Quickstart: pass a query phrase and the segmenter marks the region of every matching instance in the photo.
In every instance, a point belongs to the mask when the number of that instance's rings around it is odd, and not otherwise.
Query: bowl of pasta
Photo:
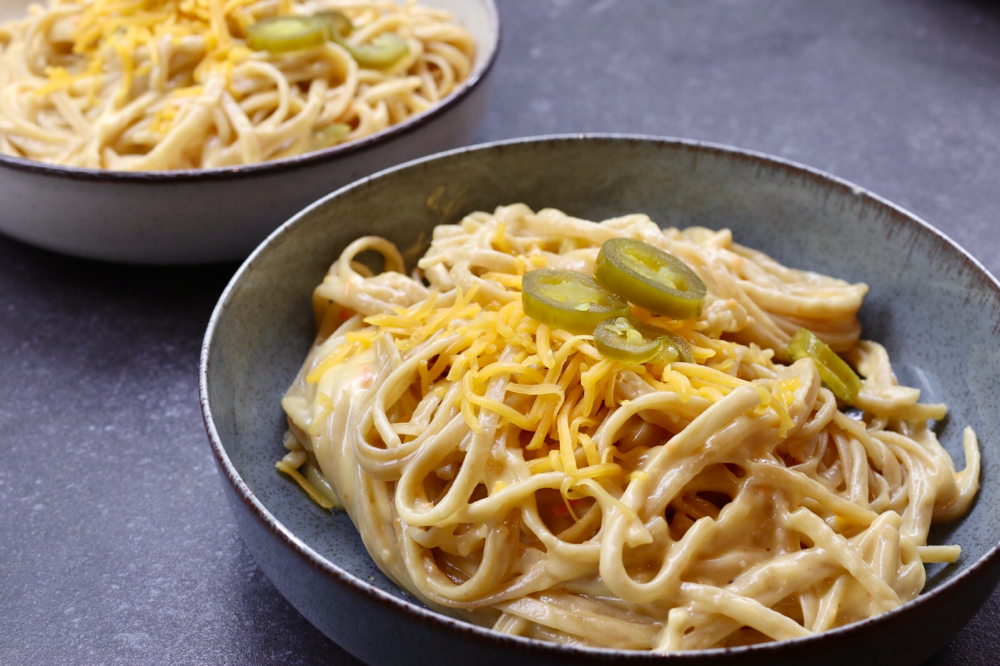
[[[14,203],[0,219],[0,232],[43,248],[95,259],[148,264],[190,264],[242,259],[275,227],[312,201],[354,180],[398,163],[469,143],[485,112],[500,38],[499,19],[493,0],[422,0],[418,2],[314,0],[269,1],[159,0],[150,3],[50,0],[43,6],[15,0],[0,7],[0,198]]]
[[[1000,357],[993,342],[1000,325],[1000,284],[971,256],[927,224],[872,193],[807,167],[749,151],[683,140],[614,136],[566,136],[512,141],[457,150],[384,171],[323,198],[278,229],[246,260],[221,297],[205,333],[200,382],[204,419],[229,502],[252,555],[282,594],[320,630],[367,663],[567,664],[661,660],[693,664],[920,664],[947,643],[989,597],[1000,576],[1000,485],[991,476],[1000,416],[989,398],[1000,390]]]

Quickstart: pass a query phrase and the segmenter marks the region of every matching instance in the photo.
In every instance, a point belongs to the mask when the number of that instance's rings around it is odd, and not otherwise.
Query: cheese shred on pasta
[[[0,24],[0,153],[66,166],[135,171],[228,167],[289,157],[371,135],[437,105],[470,74],[476,46],[469,32],[452,21],[450,13],[409,2],[318,0],[49,0],[48,6],[32,5],[27,18]],[[343,46],[332,41],[282,54],[248,48],[247,28],[265,19],[280,16],[310,16],[329,11],[342,12],[355,27],[348,41],[358,47],[391,32],[406,41],[408,53],[384,69],[363,68]]]
[[[802,637],[888,611],[917,596],[925,584],[925,563],[957,560],[960,547],[927,545],[931,522],[955,519],[967,510],[978,489],[979,455],[974,432],[964,430],[965,470],[959,473],[927,423],[945,415],[945,406],[918,403],[919,391],[898,386],[883,346],[861,339],[856,314],[868,287],[789,268],[733,242],[730,231],[661,229],[646,216],[632,215],[595,223],[515,204],[436,228],[430,248],[409,277],[397,248],[381,238],[361,238],[347,247],[313,295],[321,333],[283,402],[290,428],[284,465],[304,472],[295,479],[313,494],[337,500],[348,511],[373,559],[390,578],[434,608],[502,632],[564,643],[657,651],[689,650]],[[701,277],[709,292],[698,320],[674,321],[634,308],[632,315],[686,338],[697,362],[633,365],[602,358],[591,337],[551,328],[524,315],[520,290],[522,275],[541,266],[591,274],[601,242],[616,237],[636,238],[680,257]],[[846,357],[865,379],[855,405],[864,420],[841,411],[810,358],[786,365],[783,354],[792,333],[805,326]],[[354,259],[368,249],[385,256],[385,270],[376,276]]]

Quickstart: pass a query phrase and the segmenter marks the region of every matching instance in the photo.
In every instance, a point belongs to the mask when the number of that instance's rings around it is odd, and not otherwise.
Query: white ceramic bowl
[[[500,43],[499,17],[493,0],[420,0],[427,5],[447,9],[472,33],[478,48],[471,76],[440,104],[408,120],[364,139],[302,156],[232,168],[137,173],[63,167],[0,155],[0,202],[6,203],[0,217],[0,232],[31,244],[73,255],[111,261],[151,264],[191,264],[243,259],[279,224],[314,200],[353,181],[393,165],[470,142],[486,110],[491,86],[491,73]],[[24,16],[29,0],[0,0],[0,20]]]

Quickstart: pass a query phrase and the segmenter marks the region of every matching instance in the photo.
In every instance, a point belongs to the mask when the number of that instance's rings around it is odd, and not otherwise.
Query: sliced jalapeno
[[[353,32],[353,25],[348,17],[338,11],[326,11],[315,16],[326,22],[327,27],[326,38],[337,43],[347,50],[357,63],[363,67],[379,69],[391,66],[409,53],[409,48],[405,40],[399,34],[388,32],[379,34],[373,38],[369,44],[354,45],[347,42],[345,38]]]
[[[406,40],[396,33],[382,33],[374,37],[369,44],[353,45],[345,40],[353,31],[353,26],[349,18],[340,12],[328,11],[309,16],[282,16],[263,19],[247,28],[247,40],[249,48],[274,53],[283,53],[310,48],[321,44],[328,40],[336,42],[346,49],[360,66],[379,69],[390,67],[410,52]]]
[[[247,42],[250,49],[267,51],[273,53],[282,53],[310,48],[326,42],[327,36],[326,20],[311,16],[280,16],[263,19],[247,27]]]
[[[600,323],[594,331],[595,347],[607,358],[633,364],[652,362],[670,363],[676,361],[695,362],[690,346],[684,338],[631,317],[618,317],[608,319]]]
[[[360,66],[377,69],[385,68],[394,64],[409,53],[409,48],[405,40],[399,34],[387,32],[375,36],[369,44],[353,45],[340,41],[341,45],[346,49]]]
[[[315,150],[319,150],[327,148],[340,143],[351,132],[351,126],[343,123],[334,123],[316,131],[313,135],[313,139],[312,143]]]
[[[666,334],[660,336],[660,340],[663,347],[660,357],[654,360],[665,363],[679,361],[689,363],[695,363],[696,361],[690,345],[686,339],[674,333],[653,327],[648,327]]]
[[[699,315],[706,292],[706,286],[693,270],[677,257],[644,242],[625,238],[616,238],[603,242],[595,266],[595,277],[597,281],[618,295],[654,313],[678,319],[693,319]]]
[[[326,36],[328,40],[338,42],[342,39],[348,37],[353,31],[353,25],[348,17],[341,12],[333,11],[326,11],[313,15],[324,22],[326,29]]]
[[[845,361],[838,356],[832,349],[807,329],[801,328],[793,335],[787,348],[787,354],[791,359],[796,361],[806,357],[814,360],[822,382],[829,388],[838,399],[845,403],[850,404],[854,402],[861,387],[861,380]]]
[[[526,273],[522,279],[522,302],[525,313],[539,322],[580,335],[593,333],[598,324],[611,317],[624,317],[630,312],[628,303],[600,285],[591,277],[575,271],[552,269],[538,269]]]

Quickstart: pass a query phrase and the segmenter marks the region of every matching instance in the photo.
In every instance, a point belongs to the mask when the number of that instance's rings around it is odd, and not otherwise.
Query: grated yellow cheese
[[[696,322],[674,322],[655,317],[653,322],[684,337],[692,346],[695,363],[677,362],[661,365],[626,365],[601,356],[590,337],[552,328],[525,315],[520,298],[501,304],[478,296],[478,280],[467,291],[457,287],[454,299],[445,300],[434,290],[423,303],[364,318],[367,328],[344,334],[342,342],[306,376],[312,382],[345,358],[386,339],[402,352],[440,335],[447,345],[435,358],[421,360],[414,369],[420,393],[404,393],[397,407],[402,415],[412,414],[421,397],[432,393],[440,397],[458,382],[462,390],[455,393],[455,404],[469,429],[480,434],[484,415],[491,412],[518,437],[523,431],[522,450],[536,457],[526,461],[527,471],[533,475],[556,472],[566,475],[559,487],[570,514],[577,518],[568,500],[592,497],[629,515],[632,511],[611,492],[612,485],[646,479],[646,472],[634,471],[627,475],[616,459],[625,459],[613,444],[600,451],[593,438],[606,412],[629,403],[614,397],[620,374],[627,369],[657,390],[675,393],[682,404],[697,396],[716,403],[738,387],[753,385],[760,395],[757,415],[773,410],[784,433],[791,425],[788,409],[798,385],[798,378],[780,381],[772,393],[768,383],[752,383],[737,376],[742,353],[769,362],[770,358],[758,348],[747,349],[726,341],[709,338],[695,330]],[[518,254],[508,272],[491,271],[480,277],[509,290],[519,290],[524,271],[546,264],[544,255]],[[490,238],[497,250],[508,252],[512,242],[501,224]],[[491,381],[500,376],[509,378],[503,399],[486,397]],[[493,494],[506,488],[503,481],[495,481]],[[403,427],[398,433],[411,436],[417,431]]]
[[[283,460],[279,460],[275,465],[278,470],[292,478],[308,495],[316,504],[325,509],[330,509],[334,508],[334,504],[324,496],[294,467]]]
[[[321,428],[325,420],[334,410],[334,404],[330,396],[323,393],[318,393],[316,401],[321,407],[320,411],[315,415],[309,429],[310,434],[317,437]]]
[[[509,252],[509,245],[505,234],[506,230],[506,223],[499,223],[493,238],[493,245],[499,250],[503,252]]]
[[[232,0],[224,5],[220,0],[134,0],[119,2],[97,0],[82,6],[71,27],[72,52],[78,60],[68,68],[50,68],[46,71],[47,81],[36,88],[35,94],[40,96],[86,84],[89,88],[84,113],[102,104],[96,93],[105,85],[105,73],[118,73],[118,88],[111,101],[115,108],[122,107],[151,86],[147,78],[163,65],[159,45],[170,44],[177,49],[187,37],[199,40],[203,52],[193,75],[196,85],[215,75],[227,75],[234,65],[250,59],[253,53],[241,40],[247,26],[258,20],[243,9],[254,0]],[[177,94],[198,95],[201,87],[180,79],[166,81],[167,89],[176,88]],[[151,131],[162,132],[177,113],[163,109],[153,121]],[[238,37],[231,34],[229,18],[241,29]],[[290,13],[292,7],[286,6],[282,13]]]

